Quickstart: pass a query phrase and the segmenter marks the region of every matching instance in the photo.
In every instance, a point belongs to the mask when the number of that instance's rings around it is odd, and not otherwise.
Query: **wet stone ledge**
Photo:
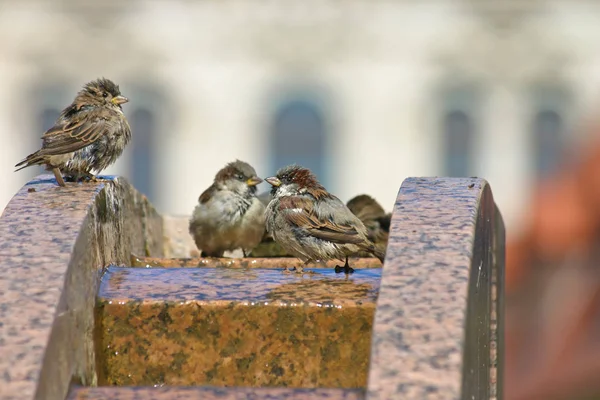
[[[361,388],[366,387],[370,346],[370,335],[382,269],[371,269],[350,277],[323,269],[310,269],[302,276],[283,273],[279,270],[207,268],[191,269],[147,269],[110,267],[100,286],[98,320],[102,334],[101,339],[103,374],[98,384],[151,386],[174,385],[198,385],[260,387],[277,386],[311,388],[327,387],[346,388]]]
[[[299,267],[304,263],[294,257],[280,257],[258,258],[251,257],[243,258],[213,258],[205,257],[183,258],[143,257],[132,255],[130,266],[149,268],[153,267],[172,268],[188,268],[199,267],[222,268],[273,268],[278,269]],[[382,268],[381,263],[375,257],[350,257],[349,262],[353,269],[361,269]],[[328,269],[334,269],[336,265],[343,264],[338,260],[330,260],[326,262],[320,261],[311,264],[311,268]]]
[[[218,388],[196,387],[169,387],[153,388],[143,387],[95,388],[77,387],[72,390],[67,400],[198,400],[327,400],[364,400],[364,390],[358,389],[299,389],[277,388]]]
[[[0,355],[0,389],[0,399],[261,399],[502,399],[503,331],[504,227],[487,182],[481,179],[409,178],[402,183],[394,208],[385,265],[370,257],[351,260],[356,272],[348,277],[331,270],[336,263],[317,263],[302,276],[282,273],[282,268],[299,262],[293,258],[201,259],[187,231],[187,217],[159,216],[145,198],[120,178],[111,177],[108,182],[75,184],[60,189],[49,176],[40,176],[24,187],[10,202],[0,220]]]

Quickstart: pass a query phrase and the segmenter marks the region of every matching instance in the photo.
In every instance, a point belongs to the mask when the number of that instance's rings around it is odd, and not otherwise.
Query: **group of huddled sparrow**
[[[312,261],[334,259],[345,260],[344,267],[336,266],[336,272],[354,272],[348,263],[348,255],[373,255],[383,262],[385,254],[384,247],[375,243],[386,243],[391,217],[368,195],[357,196],[346,205],[323,187],[309,169],[294,165],[282,168],[273,176],[265,179],[272,187],[270,195],[262,200],[257,196],[257,185],[263,181],[252,166],[245,162],[237,160],[228,164],[216,174],[213,184],[200,195],[189,224],[189,230],[203,256],[220,257],[227,251],[242,249],[244,256],[262,241],[266,233],[287,252],[301,259],[305,266]],[[121,95],[119,86],[108,79],[102,78],[88,83],[79,91],[71,105],[64,109],[53,126],[42,135],[43,147],[16,165],[20,169],[34,165],[43,165],[55,175],[58,185],[65,186],[65,181],[98,180],[92,171],[98,173],[115,162],[131,139],[131,130],[120,106],[129,100]],[[301,273],[304,267],[295,269]]]
[[[345,260],[344,267],[336,266],[336,272],[354,272],[348,263],[348,256],[363,253],[371,254],[383,262],[384,250],[373,242],[381,242],[385,230],[389,228],[389,218],[372,198],[365,195],[357,196],[348,204],[364,214],[363,218],[371,223],[368,228],[354,212],[338,198],[325,189],[310,170],[296,165],[287,166],[277,171],[276,175],[265,179],[272,187],[269,198],[263,202],[257,195],[257,184],[263,181],[258,177],[254,168],[246,162],[237,160],[228,164],[216,174],[213,184],[201,194],[189,223],[189,229],[198,248],[202,250],[202,256],[221,257],[224,252],[241,248],[244,256],[261,242],[266,231],[284,250],[301,259],[305,265],[313,261],[334,259]],[[297,272],[303,272],[303,268],[296,268]]]

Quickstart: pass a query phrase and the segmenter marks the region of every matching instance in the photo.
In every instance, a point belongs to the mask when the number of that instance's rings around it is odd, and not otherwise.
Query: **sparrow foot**
[[[354,273],[354,269],[350,267],[348,261],[348,257],[346,257],[346,260],[344,266],[335,265],[335,272],[338,273],[344,272],[346,275]]]
[[[56,179],[59,186],[64,187],[66,186],[65,181],[64,181],[61,173],[59,168],[53,168],[52,171],[54,174]]]
[[[337,265],[335,268],[335,272],[338,273],[342,273],[343,271],[346,275],[354,273],[354,269],[349,266],[341,266]]]
[[[77,174],[70,175],[66,177],[67,181],[72,182],[98,182],[98,178],[94,175],[90,173],[75,173]]]
[[[200,252],[200,257],[203,258],[221,258],[223,257],[223,253],[210,253],[203,251]]]

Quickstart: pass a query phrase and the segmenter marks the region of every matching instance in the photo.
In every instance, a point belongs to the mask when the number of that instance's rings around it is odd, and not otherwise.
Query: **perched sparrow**
[[[266,231],[260,243],[254,248],[250,254],[251,257],[288,257],[293,256],[281,248],[281,246],[273,240],[272,235]],[[259,199],[266,207],[272,199],[272,196],[270,192],[265,192],[257,196]]]
[[[107,79],[101,78],[86,84],[74,99],[73,103],[62,111],[54,126],[44,133],[42,137],[43,143],[41,149],[28,156],[14,167],[21,167],[15,171],[34,165],[46,165],[46,169],[53,172],[59,185],[64,187],[63,172],[69,179],[80,180],[84,178],[95,180],[95,176],[90,171],[100,172],[117,160],[130,140],[131,136],[130,128],[120,105],[129,101],[120,94],[119,86]]]
[[[189,230],[194,239],[197,246],[202,252],[202,256],[221,257],[225,251],[241,248],[245,257],[247,252],[259,244],[265,231],[265,205],[256,197],[257,185],[263,181],[256,174],[254,168],[247,163],[237,160],[228,164],[216,174],[213,184],[199,196],[199,203],[195,208],[189,224]]]
[[[384,210],[378,202],[368,195],[364,194],[355,197],[348,201],[347,206],[364,224],[368,232],[368,238],[378,246],[386,247],[388,239],[391,214],[386,214]]]
[[[348,256],[363,250],[375,255],[382,263],[384,259],[384,253],[367,238],[367,230],[362,222],[335,196],[329,193],[309,170],[300,166],[292,165],[280,169],[276,176],[265,179],[272,187],[273,199],[266,208],[266,226],[276,242],[303,261],[305,265],[312,261],[333,259],[346,260],[343,267],[336,266],[336,272],[352,273],[353,269],[348,264]]]

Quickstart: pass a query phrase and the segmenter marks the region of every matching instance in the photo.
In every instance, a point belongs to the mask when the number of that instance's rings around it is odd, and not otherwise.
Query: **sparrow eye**
[[[108,93],[107,92],[103,92],[102,95],[104,98],[108,97]]]
[[[234,177],[239,180],[242,181],[244,180],[244,177],[240,174],[238,174]]]

